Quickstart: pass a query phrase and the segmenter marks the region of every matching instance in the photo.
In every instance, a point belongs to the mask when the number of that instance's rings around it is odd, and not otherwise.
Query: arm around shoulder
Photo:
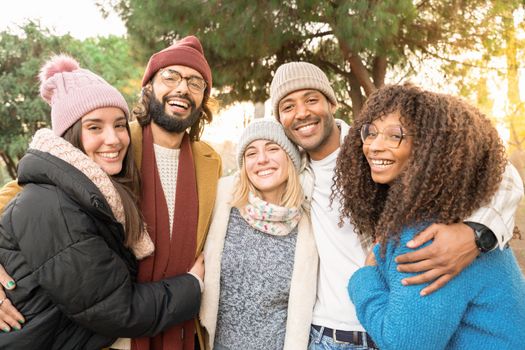
[[[402,241],[397,248],[387,253],[385,258],[378,258],[378,266],[365,266],[354,273],[349,282],[348,289],[350,297],[356,308],[358,318],[380,349],[428,349],[445,348],[448,341],[457,328],[464,310],[468,304],[463,296],[464,292],[459,285],[449,285],[443,290],[425,297],[420,297],[420,291],[426,285],[402,286],[401,280],[414,274],[400,273],[396,268],[397,264],[393,260],[396,255],[409,251]],[[375,250],[376,256],[380,256],[379,252]],[[450,300],[457,300],[452,304]]]
[[[33,191],[25,191],[21,201],[13,211],[13,226],[20,250],[28,264],[36,281],[63,313],[76,322],[98,333],[111,336],[128,337],[152,336],[172,325],[195,317],[198,311],[201,295],[199,283],[196,278],[189,274],[185,274],[156,282],[139,284],[134,282],[125,260],[110,247],[98,230],[118,230],[120,225],[98,224],[92,218],[64,197],[54,199],[53,195],[43,196],[41,192],[30,195]],[[24,221],[24,215],[29,215],[23,207],[29,202],[32,206],[32,215],[43,219],[39,220],[38,230],[29,230]],[[42,212],[34,214],[37,207]]]
[[[480,223],[488,227],[495,234],[499,244],[500,249],[503,249],[508,241],[512,238],[515,222],[515,213],[520,202],[524,195],[523,181],[515,167],[512,164],[508,163],[498,190],[487,205],[479,209],[464,221]]]

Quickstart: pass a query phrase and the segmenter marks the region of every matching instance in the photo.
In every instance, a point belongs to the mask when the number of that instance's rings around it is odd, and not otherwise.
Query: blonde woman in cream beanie
[[[243,132],[238,145],[237,158],[239,169],[237,175],[220,179],[214,212],[204,251],[206,265],[205,286],[200,314],[201,325],[206,329],[206,348],[218,350],[231,349],[270,350],[293,349],[306,349],[316,291],[317,253],[301,186],[298,175],[301,162],[299,151],[286,136],[281,125],[272,120],[253,121]]]

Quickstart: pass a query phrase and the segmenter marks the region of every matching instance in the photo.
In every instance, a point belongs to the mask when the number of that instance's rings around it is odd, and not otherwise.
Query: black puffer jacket
[[[152,336],[170,326],[196,316],[199,308],[200,298],[200,288],[197,279],[188,274],[153,283],[138,284],[134,282],[137,264],[131,252],[123,246],[123,228],[115,219],[105,199],[96,186],[81,172],[67,163],[49,154],[31,149],[21,161],[19,167],[19,182],[25,184],[24,189],[7,207],[0,224],[0,262],[17,283],[16,289],[7,292],[9,298],[26,318],[27,322],[20,331],[13,331],[0,335],[0,349],[99,349],[110,344],[118,337],[131,337]]]

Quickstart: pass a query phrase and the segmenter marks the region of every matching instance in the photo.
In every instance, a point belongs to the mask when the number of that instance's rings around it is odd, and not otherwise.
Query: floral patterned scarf
[[[267,202],[251,193],[249,193],[248,203],[243,207],[238,210],[246,222],[256,229],[271,235],[282,236],[289,234],[297,225],[301,218],[302,214],[301,210],[295,207],[289,208],[280,206]]]

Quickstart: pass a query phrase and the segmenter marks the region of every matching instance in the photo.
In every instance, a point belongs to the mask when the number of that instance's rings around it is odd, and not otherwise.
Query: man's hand
[[[6,272],[4,268],[0,264],[0,281],[2,286],[0,286],[0,329],[5,332],[8,332],[12,329],[19,330],[21,326],[25,321],[23,317],[18,311],[12,304],[10,300],[6,298],[6,295],[3,288],[10,290],[15,289],[15,284],[13,280]]]
[[[475,242],[473,229],[462,223],[448,225],[440,224],[433,224],[414,237],[415,238],[407,243],[407,247],[412,248],[416,248],[432,239],[434,240],[431,244],[417,251],[408,253],[398,256],[395,260],[398,264],[398,271],[411,273],[424,272],[416,276],[401,280],[404,285],[420,284],[433,281],[433,283],[423,289],[420,294],[423,296],[430,294],[442,287],[457,275],[475,259],[479,253]]]

